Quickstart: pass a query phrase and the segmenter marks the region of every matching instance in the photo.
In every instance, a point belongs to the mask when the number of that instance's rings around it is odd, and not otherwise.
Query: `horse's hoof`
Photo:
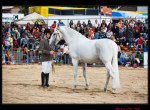
[[[75,87],[74,85],[72,89],[75,90],[76,88],[76,84]]]
[[[88,90],[90,88],[86,87],[85,90]]]
[[[112,94],[115,94],[116,93],[114,88],[113,90],[112,88]]]
[[[106,88],[104,88],[104,92],[106,92]]]

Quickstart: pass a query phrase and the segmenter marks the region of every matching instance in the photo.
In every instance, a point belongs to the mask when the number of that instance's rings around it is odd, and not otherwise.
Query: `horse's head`
[[[55,28],[53,34],[51,36],[49,44],[52,45],[57,45],[59,41],[61,41],[63,39],[62,35],[59,31],[58,28]]]

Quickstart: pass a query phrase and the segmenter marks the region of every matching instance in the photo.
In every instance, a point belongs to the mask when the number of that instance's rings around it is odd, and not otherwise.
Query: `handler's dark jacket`
[[[39,48],[42,52],[42,62],[47,61],[49,61],[53,59],[53,55],[50,54],[50,50],[51,52],[52,50],[49,45],[49,43],[47,39],[43,38],[40,42],[40,48]]]

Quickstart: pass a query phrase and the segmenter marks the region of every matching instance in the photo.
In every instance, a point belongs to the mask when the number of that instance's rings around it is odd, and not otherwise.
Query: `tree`
[[[28,15],[28,10],[29,6],[21,6],[20,9],[19,13],[24,13],[25,16]]]

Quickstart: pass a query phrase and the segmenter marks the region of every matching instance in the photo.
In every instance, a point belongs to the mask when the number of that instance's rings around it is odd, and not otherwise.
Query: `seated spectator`
[[[92,29],[93,28],[90,28],[88,36],[88,39],[91,39],[89,40],[94,39],[94,33]]]
[[[123,22],[119,28],[119,37],[122,38],[123,36],[123,32],[124,34],[125,28],[124,24]]]
[[[35,27],[39,28],[39,24],[37,20],[34,24],[34,28]]]
[[[123,21],[121,18],[117,24],[117,27],[121,28],[119,27],[122,26],[123,22]]]
[[[135,56],[135,62],[134,67],[136,64],[137,68],[138,66],[142,66],[143,60],[143,53],[137,52],[137,54]]]
[[[101,29],[103,27],[107,27],[107,25],[105,21],[106,20],[102,20],[101,27],[100,25]]]
[[[23,30],[21,27],[21,24],[20,26],[19,24],[17,29],[20,34],[20,36],[22,36]]]
[[[30,49],[34,49],[35,38],[34,40],[33,36],[32,34],[29,38],[27,45],[27,47],[30,51]]]
[[[116,42],[116,40],[113,35],[113,33],[110,38],[112,41]]]
[[[137,29],[139,32],[139,28],[137,24],[135,22],[133,29],[134,33]]]
[[[124,45],[122,46],[126,46],[127,42],[126,37],[124,35],[121,39],[120,37],[120,42]]]
[[[41,33],[40,34],[42,40],[44,38],[44,34],[45,28],[43,26]]]
[[[144,34],[144,38],[146,38],[146,34],[147,30],[143,23],[142,23],[140,27],[139,31],[143,36]]]
[[[87,25],[91,28],[92,28],[92,24],[90,20],[88,20],[88,24]]]
[[[102,28],[100,34],[100,39],[105,38],[106,38],[106,34]]]
[[[140,34],[137,28],[134,33],[134,36],[135,40],[134,41],[136,44],[137,46],[137,42],[140,37]]]
[[[5,37],[5,45],[6,53],[7,53],[10,47],[10,39],[11,35],[9,33],[9,35]]]
[[[107,33],[106,31],[106,36],[109,40],[110,38],[113,34],[111,30],[112,29],[108,29]]]
[[[29,63],[28,52],[28,51],[27,47],[25,47],[23,53],[23,63],[27,63],[27,58]]]
[[[26,30],[29,30],[30,28],[30,23],[27,23],[26,28]]]
[[[81,28],[79,32],[83,35],[85,34],[83,25],[81,25]]]
[[[129,21],[129,25],[133,28],[133,27],[135,23],[135,21],[133,19]]]
[[[38,28],[33,34],[33,36],[36,40],[36,38],[40,38],[40,33]]]
[[[60,64],[62,55],[62,53],[60,49],[59,48],[55,58],[55,62]]]
[[[85,36],[88,38],[89,32],[89,26],[87,24],[85,29],[84,27]]]
[[[143,37],[141,36],[139,40],[138,38],[138,42],[136,48],[136,50],[137,52],[140,46],[141,50],[142,52],[143,50]]]
[[[12,30],[10,33],[13,38],[14,38],[15,34],[15,31],[13,27]]]
[[[76,25],[77,27],[77,31],[79,32],[81,28],[81,24],[79,20]]]
[[[119,36],[119,27],[117,26],[117,22],[112,29],[112,31],[114,35],[115,38],[118,38]]]
[[[22,42],[23,44],[23,48],[27,47],[28,41],[29,40],[28,36],[25,36],[25,40],[24,38]]]
[[[5,64],[11,64],[12,63],[12,59],[10,55],[10,52],[9,52],[4,56],[4,60]]]
[[[70,28],[74,28],[75,24],[74,25],[73,20],[70,20],[69,26]]]
[[[123,50],[120,56],[121,64],[125,66],[126,62],[126,59],[127,55],[124,50]]]
[[[85,29],[86,26],[86,22],[85,24],[84,20],[82,24]]]
[[[134,64],[134,60],[135,56],[133,51],[129,52],[131,53],[130,58],[131,62],[131,66],[135,65]]]
[[[63,26],[64,24],[61,20],[60,18],[58,24],[59,26]]]

